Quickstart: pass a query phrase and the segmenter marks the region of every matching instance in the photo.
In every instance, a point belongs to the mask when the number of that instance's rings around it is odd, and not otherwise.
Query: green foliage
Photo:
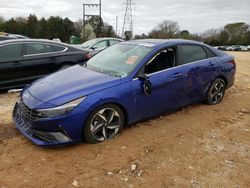
[[[70,20],[67,18],[63,19],[59,16],[55,17],[52,16],[46,20],[45,18],[41,18],[40,20],[34,15],[31,14],[26,18],[19,17],[14,19],[14,18],[9,19],[11,20],[4,21],[4,18],[0,19],[0,31],[3,31],[9,33],[26,35],[32,38],[42,38],[49,39],[58,38],[62,41],[64,42],[68,42],[70,36],[76,33],[75,30],[74,23]]]
[[[185,39],[191,39],[191,36],[188,30],[184,30],[180,32],[180,38]]]
[[[169,20],[165,20],[147,34],[137,35],[134,36],[135,39],[154,38],[175,38],[190,39],[204,42],[213,45],[248,45],[250,44],[250,34],[249,25],[243,22],[239,22],[227,24],[221,29],[210,29],[201,34],[197,34],[191,33],[187,30],[179,31],[179,27],[178,23]],[[19,17],[6,20],[0,15],[0,32],[4,32],[9,33],[26,35],[32,38],[42,38],[49,39],[58,38],[64,42],[68,42],[71,35],[80,36],[82,33],[82,20],[78,20],[78,21],[74,23],[70,19],[66,18],[56,17],[52,16],[47,19],[43,18],[39,19],[34,14],[30,14],[27,18]],[[86,21],[85,34],[87,34],[86,39],[89,39],[95,37],[117,37],[112,26],[106,23],[98,16],[94,16]]]
[[[91,25],[96,36],[97,37],[117,37],[112,26],[106,23],[98,16],[93,16],[88,20],[85,22],[90,25]]]

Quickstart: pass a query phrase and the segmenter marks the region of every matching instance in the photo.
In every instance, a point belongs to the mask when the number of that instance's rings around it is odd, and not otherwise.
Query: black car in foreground
[[[82,64],[88,60],[88,56],[86,55],[88,51],[75,48],[69,45],[48,40],[28,39],[16,39],[12,40],[0,41],[0,89],[5,90],[13,88],[18,88],[22,87],[43,76],[69,66],[77,64]]]

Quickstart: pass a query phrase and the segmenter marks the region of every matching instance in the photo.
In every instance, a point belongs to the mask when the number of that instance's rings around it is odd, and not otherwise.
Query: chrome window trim
[[[65,49],[61,51],[51,52],[44,53],[34,54],[26,54],[22,56],[25,57],[35,56],[49,54],[61,53],[66,51],[70,48],[61,45],[59,44],[53,44],[45,42],[35,42],[32,41],[28,42],[16,42],[5,44],[0,45],[0,48],[6,46],[16,44],[21,44],[36,43],[43,44],[52,45],[60,47],[62,47]]]
[[[206,60],[217,58],[219,57],[217,56],[209,58],[208,58],[196,61],[189,63],[184,64],[175,66],[171,68],[166,69],[159,71],[149,74],[146,75],[149,76],[149,77],[155,74],[156,74],[166,71],[181,67],[192,64],[197,63],[201,61]],[[136,78],[131,79],[134,81],[134,80],[138,80],[138,77]]]
[[[51,54],[60,53],[64,52],[68,50],[68,47],[62,46],[63,45],[52,44],[44,42],[40,42],[38,43],[40,44],[53,45],[51,46],[55,45],[54,46],[62,47],[65,49],[63,50],[54,52],[50,52],[35,54],[25,54],[24,57],[36,56],[41,55]],[[39,42],[25,42],[26,44],[31,43],[37,43]]]

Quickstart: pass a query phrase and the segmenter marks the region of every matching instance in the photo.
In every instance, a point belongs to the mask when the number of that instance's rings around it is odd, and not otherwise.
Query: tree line
[[[161,38],[165,39],[170,38],[177,38],[188,39],[205,42],[206,43],[214,46],[229,45],[250,45],[250,32],[249,25],[244,22],[240,22],[232,23],[226,25],[222,28],[216,29],[210,29],[200,34],[193,34],[191,33],[187,30],[180,30],[180,28],[177,22],[166,20],[162,22],[148,33],[149,34],[136,35],[135,37],[136,39],[149,38]]]
[[[31,38],[36,38],[51,39],[58,38],[64,42],[69,42],[69,38],[73,35],[81,37],[84,41],[82,34],[83,34],[82,29],[82,19],[75,22],[71,21],[68,17],[64,18],[57,16],[52,16],[47,19],[44,18],[38,19],[36,15],[32,14],[27,17],[19,17],[8,19],[10,20],[5,20],[4,17],[0,16],[0,32],[4,32],[8,33],[19,34],[27,36]],[[87,33],[86,31],[87,35],[89,27],[91,31],[95,33],[90,36],[95,37],[112,37],[116,36],[112,26],[106,23],[101,19],[101,23],[99,17],[93,17],[86,21],[87,28],[86,26]],[[86,40],[90,39],[88,35],[85,39]]]
[[[46,19],[44,18],[38,19],[36,15],[32,14],[27,17],[17,17],[6,20],[0,15],[0,32],[3,31],[4,32],[25,35],[32,38],[40,38],[49,39],[58,38],[64,42],[69,42],[69,38],[73,35],[81,37],[82,42],[96,37],[118,37],[115,33],[113,27],[107,23],[105,23],[99,16],[92,17],[85,22],[85,38],[83,35],[82,20],[80,19],[75,22],[71,21],[68,17],[64,18],[57,16],[56,17],[52,16]],[[178,38],[195,40],[204,42],[208,44],[216,46],[223,45],[250,45],[250,32],[249,25],[244,22],[231,23],[226,25],[222,28],[216,29],[210,29],[204,32],[199,34],[195,33],[191,33],[187,30],[181,30],[177,22],[172,21],[168,20],[164,20],[147,34],[137,35],[134,36],[135,39],[150,38],[160,38],[164,39],[171,38]]]

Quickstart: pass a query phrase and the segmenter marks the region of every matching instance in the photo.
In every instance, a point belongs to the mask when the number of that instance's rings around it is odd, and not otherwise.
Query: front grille
[[[33,121],[37,120],[39,118],[39,114],[36,112],[30,109],[22,102],[20,102],[19,105],[19,116],[21,116],[21,117],[27,124],[31,125]]]
[[[21,101],[18,104],[18,106],[16,110],[17,115],[24,120],[26,124],[27,123],[30,127],[34,121],[42,118],[45,118],[45,116],[44,116],[38,112],[33,110],[29,108]]]

